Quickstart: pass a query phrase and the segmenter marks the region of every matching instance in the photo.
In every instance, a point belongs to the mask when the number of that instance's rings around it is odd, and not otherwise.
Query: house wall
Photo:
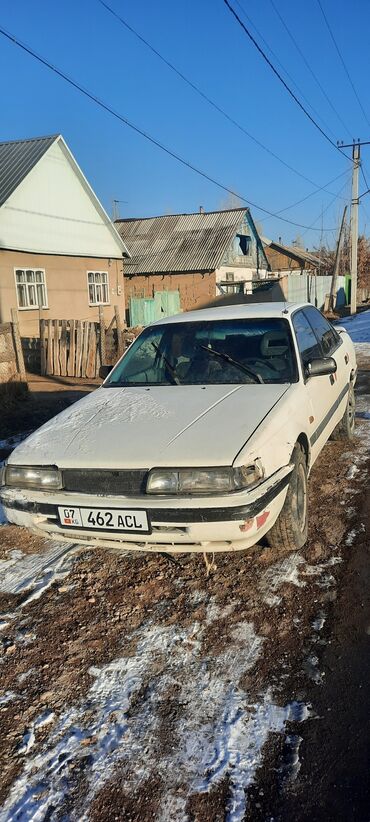
[[[209,299],[214,299],[216,292],[216,281],[215,272],[208,272],[204,273],[196,272],[188,272],[190,273],[157,274],[125,276],[125,292],[127,306],[130,297],[153,297],[155,291],[170,290],[178,290],[180,294],[180,304],[183,311],[191,310]]]
[[[123,268],[123,260],[97,257],[71,257],[59,255],[31,254],[26,252],[11,251],[0,249],[0,322],[10,322],[12,308],[18,307],[14,272],[16,268],[36,268],[45,270],[48,304],[48,309],[28,308],[18,310],[21,337],[39,337],[39,319],[82,319],[97,320],[99,313],[98,306],[90,306],[87,283],[87,271],[108,271],[110,305],[104,305],[104,316],[107,324],[114,314],[114,305],[119,305],[122,316],[124,319],[125,303]]]
[[[276,272],[287,273],[291,271],[298,271],[311,270],[315,267],[308,262],[301,261],[279,251],[266,246],[265,249],[265,253],[271,268],[272,273]]]
[[[231,265],[221,265],[216,271],[216,283],[226,282],[226,273],[233,273],[234,277],[232,281],[230,281],[230,286],[233,282],[250,281],[258,279],[265,279],[267,275],[266,269],[258,270],[258,277],[256,268],[238,265],[236,266]],[[248,285],[246,285],[246,290],[248,290]]]
[[[0,209],[0,248],[26,250],[30,252],[69,255],[87,255],[96,257],[115,258],[122,256],[122,245],[102,207],[96,202],[91,189],[61,139],[51,145],[51,146]]]

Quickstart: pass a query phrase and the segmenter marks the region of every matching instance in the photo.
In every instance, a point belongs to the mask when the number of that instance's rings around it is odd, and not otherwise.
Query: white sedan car
[[[354,430],[356,361],[353,344],[344,329],[335,329],[314,306],[305,304],[269,303],[210,308],[171,317],[146,327],[105,379],[101,387],[41,427],[13,451],[2,473],[1,500],[9,521],[59,540],[136,550],[179,552],[233,551],[250,547],[266,535],[271,546],[283,551],[301,548],[307,539],[307,475],[329,437],[352,438]]]

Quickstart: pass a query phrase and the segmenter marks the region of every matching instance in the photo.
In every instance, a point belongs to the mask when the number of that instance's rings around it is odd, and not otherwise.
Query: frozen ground
[[[0,532],[0,719],[1,725],[0,822],[72,820],[107,821],[114,818],[136,822],[207,822],[264,820],[259,791],[265,774],[283,793],[300,780],[301,746],[305,726],[321,722],[312,703],[312,688],[324,689],[327,673],[322,663],[322,653],[330,639],[330,619],[349,561],[364,530],[361,502],[368,475],[370,427],[366,417],[358,419],[358,437],[353,447],[329,442],[312,474],[310,490],[310,539],[303,552],[279,558],[267,548],[258,546],[245,554],[217,556],[215,572],[207,578],[201,557],[182,557],[174,562],[160,556],[132,556],[114,551],[92,551],[33,540],[19,529],[4,524]],[[362,385],[359,408],[368,412],[370,396]]]

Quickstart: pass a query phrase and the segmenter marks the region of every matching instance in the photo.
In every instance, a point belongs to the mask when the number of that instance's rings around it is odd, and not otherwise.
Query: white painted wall
[[[0,209],[0,248],[50,254],[116,258],[122,257],[123,245],[100,205],[87,182],[73,161],[62,139],[57,139]]]
[[[237,266],[229,265],[224,265],[216,269],[216,283],[222,282],[226,281],[226,273],[232,272],[234,275],[234,282],[239,282],[245,280],[265,279],[267,273],[265,269],[260,269],[257,276],[257,269],[254,267],[246,267],[238,265]]]

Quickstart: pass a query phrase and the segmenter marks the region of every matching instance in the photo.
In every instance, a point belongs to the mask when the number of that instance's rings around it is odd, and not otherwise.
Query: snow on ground
[[[83,808],[75,808],[68,818],[72,820],[87,820],[89,805],[98,791],[108,781],[119,761],[126,789],[136,788],[152,775],[166,784],[158,817],[164,822],[187,822],[186,803],[190,794],[208,791],[227,774],[230,780],[230,792],[226,818],[231,822],[242,822],[246,807],[245,790],[252,782],[260,760],[262,748],[270,732],[282,732],[287,721],[304,721],[310,713],[303,703],[294,702],[282,707],[275,704],[270,689],[266,690],[259,702],[250,704],[247,693],[238,684],[242,676],[254,666],[263,649],[263,639],[256,635],[251,623],[241,622],[234,627],[231,646],[215,660],[205,660],[202,654],[202,637],[213,616],[217,619],[217,609],[211,604],[205,624],[196,622],[187,629],[176,626],[163,627],[149,623],[140,632],[135,653],[121,656],[103,667],[90,669],[92,684],[85,700],[67,709],[51,730],[47,743],[36,754],[32,752],[39,727],[54,722],[54,715],[44,713],[26,730],[20,752],[25,758],[23,773],[15,782],[0,815],[1,822],[19,819],[56,819],[73,787],[73,782],[79,764],[88,751],[89,767],[84,771],[87,782]],[[174,745],[163,749],[158,742],[159,719],[157,710],[173,687],[183,710],[174,729]],[[146,698],[133,710],[129,711],[144,684],[147,688]],[[147,678],[155,666],[156,675]]]
[[[50,585],[65,578],[70,572],[76,553],[82,550],[73,543],[63,544],[50,541],[45,543],[46,551],[39,553],[25,555],[19,550],[11,551],[9,558],[0,560],[0,590],[5,593],[18,594],[29,590],[29,597],[21,604],[25,605],[33,600],[39,598]]]
[[[354,343],[366,343],[370,344],[370,310],[365,310],[367,311],[360,312],[352,316],[340,319],[337,323],[339,326],[344,327],[349,334]]]

